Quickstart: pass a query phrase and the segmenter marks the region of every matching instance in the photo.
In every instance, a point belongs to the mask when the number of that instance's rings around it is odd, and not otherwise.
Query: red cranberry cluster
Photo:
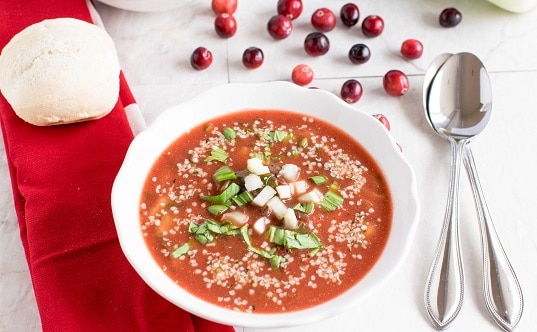
[[[305,53],[311,56],[322,56],[330,50],[330,41],[326,34],[336,28],[337,18],[332,10],[323,7],[315,10],[311,15],[310,22],[315,31],[308,34],[304,41],[304,47]],[[279,40],[287,38],[293,32],[293,22],[303,13],[303,5],[302,0],[277,0],[276,13],[267,21],[267,31],[272,38]],[[214,26],[217,34],[223,38],[230,38],[237,32],[237,22],[233,16],[237,8],[238,0],[212,0],[212,8],[216,15]],[[400,96],[406,94],[409,89],[409,80],[405,73],[395,69],[387,72],[383,78],[383,88],[389,95]],[[363,18],[360,29],[366,38],[374,38],[380,36],[384,30],[384,21],[380,15],[370,15]],[[363,92],[360,82],[354,79],[350,79],[343,83],[340,93],[342,99],[349,103],[355,103],[359,101]],[[339,17],[343,25],[350,28],[358,24],[360,20],[360,9],[355,3],[346,3],[340,8]],[[294,83],[303,86],[310,84],[315,76],[312,68],[305,64],[299,64],[292,69],[291,78]],[[371,51],[365,43],[357,43],[351,47],[348,53],[348,57],[351,63],[359,65],[368,62],[371,56]],[[423,53],[423,45],[418,39],[407,39],[401,44],[400,52],[403,57],[410,60],[420,58]],[[259,68],[263,64],[264,58],[263,51],[257,47],[249,47],[243,53],[242,62],[245,67],[251,69]],[[213,58],[211,52],[204,47],[199,47],[192,52],[191,63],[194,68],[200,70],[206,69],[211,65]],[[440,25],[444,27],[453,27],[459,24],[462,18],[461,13],[454,8],[447,8],[440,13],[439,20]],[[390,130],[389,121],[381,114],[375,116]]]

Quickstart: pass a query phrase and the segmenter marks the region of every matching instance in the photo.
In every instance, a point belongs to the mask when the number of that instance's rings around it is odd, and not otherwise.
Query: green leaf
[[[241,189],[239,185],[235,183],[231,183],[227,188],[218,195],[208,196],[202,195],[201,198],[202,199],[211,203],[215,204],[224,205],[233,197],[238,194]]]
[[[237,176],[235,172],[231,170],[228,166],[222,166],[215,172],[214,177],[216,181],[220,182],[229,180],[233,180],[237,178]]]
[[[190,245],[187,243],[184,244],[174,250],[171,254],[172,257],[174,258],[178,258],[186,254],[190,249]]]
[[[308,202],[306,203],[297,203],[293,208],[294,210],[302,212],[307,214],[311,214],[314,210],[314,202]]]
[[[276,130],[268,133],[269,134],[265,136],[265,140],[269,141],[282,142],[290,135],[288,132],[281,130]]]
[[[216,160],[216,161],[225,162],[228,157],[228,153],[226,151],[219,147],[213,146],[209,156],[205,159],[206,162]]]
[[[280,256],[275,254],[277,248],[273,248],[269,251],[262,249],[257,248],[252,246],[248,233],[248,229],[247,225],[241,226],[240,232],[242,236],[245,243],[246,243],[248,250],[254,253],[259,255],[259,256],[269,260],[272,268],[276,269],[281,267],[281,265],[287,261],[284,256]]]
[[[309,233],[305,234],[296,232],[297,231],[288,230],[271,226],[268,231],[268,237],[270,242],[279,245],[286,247],[288,249],[318,249],[324,247],[317,236],[313,233]]]
[[[251,193],[245,190],[239,194],[233,197],[232,198],[233,202],[238,206],[243,206],[251,202],[253,202],[252,201],[254,197]]]
[[[189,232],[194,235],[194,238],[199,242],[204,245],[215,240],[217,235],[221,235],[232,236],[237,235],[240,233],[239,229],[235,226],[228,223],[220,224],[212,220],[208,219],[203,223],[198,225],[192,221],[189,225]]]
[[[322,208],[329,212],[336,210],[337,208],[343,204],[344,200],[342,196],[337,193],[333,191],[328,191],[324,196],[321,202],[319,203]]]
[[[316,185],[322,185],[326,183],[327,181],[327,177],[322,175],[316,175],[308,178]]]
[[[233,140],[236,136],[236,132],[232,128],[226,127],[222,132],[222,133],[227,140],[229,141]]]
[[[218,204],[216,205],[212,205],[208,207],[208,211],[213,215],[216,216],[221,213],[227,210],[230,207],[227,205],[222,205]]]

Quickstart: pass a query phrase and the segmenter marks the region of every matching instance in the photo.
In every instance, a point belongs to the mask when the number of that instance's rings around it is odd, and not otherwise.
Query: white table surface
[[[358,27],[347,29],[340,22],[334,31],[328,33],[332,49],[324,56],[315,58],[305,55],[302,46],[305,35],[313,30],[308,22],[311,14],[316,8],[327,7],[338,13],[345,0],[304,0],[304,10],[289,39],[274,41],[266,31],[266,21],[276,10],[276,0],[241,0],[236,15],[239,27],[236,35],[228,40],[217,37],[213,28],[214,13],[210,10],[210,0],[183,1],[182,8],[161,12],[132,12],[97,3],[97,9],[116,45],[123,69],[148,124],[167,108],[187,100],[211,87],[232,82],[257,82],[290,79],[291,70],[297,63],[308,63],[317,76],[311,85],[337,93],[345,79],[356,78],[363,84],[364,94],[355,107],[371,114],[382,113],[390,119],[393,134],[416,173],[421,206],[421,216],[413,247],[402,268],[385,286],[358,306],[339,315],[310,326],[265,330],[236,327],[237,332],[404,331],[433,331],[425,312],[423,296],[424,286],[443,220],[449,173],[449,146],[429,128],[424,118],[421,99],[424,73],[434,57],[443,52],[472,52],[481,58],[491,75],[494,97],[494,111],[488,128],[472,143],[481,179],[497,231],[516,271],[525,296],[525,311],[516,331],[537,331],[537,220],[535,209],[537,201],[536,141],[537,104],[537,9],[524,14],[513,14],[500,9],[483,0],[404,0],[357,1],[362,17],[376,13],[385,19],[385,31],[379,38],[365,39]],[[2,145],[0,163],[0,331],[40,331],[40,325],[14,211],[7,167]],[[485,308],[481,288],[481,252],[478,226],[473,200],[466,176],[462,172],[460,219],[466,290],[464,306],[450,331],[499,331]],[[382,77],[389,69],[399,69],[409,74],[411,90],[402,97],[389,97],[382,88]],[[189,62],[191,51],[198,46],[205,46],[214,53],[214,63],[205,71],[193,70]],[[251,45],[263,48],[266,60],[258,70],[246,70],[241,63],[242,51]],[[401,42],[409,37],[423,41],[425,52],[419,60],[405,61],[399,54]],[[366,43],[372,51],[371,61],[363,65],[352,65],[346,58],[349,47],[358,42]],[[443,28],[437,23],[440,10],[453,5],[463,13],[462,23],[454,28]]]

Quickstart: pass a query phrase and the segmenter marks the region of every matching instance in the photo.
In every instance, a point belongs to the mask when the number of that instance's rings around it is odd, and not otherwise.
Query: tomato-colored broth
[[[145,240],[154,258],[169,277],[186,290],[207,301],[229,309],[247,312],[268,313],[294,311],[317,305],[335,297],[359,282],[378,260],[387,242],[392,222],[392,201],[387,183],[379,167],[367,151],[346,133],[322,120],[292,112],[277,110],[248,110],[215,118],[196,127],[180,137],[161,154],[147,177],[141,199],[140,218]],[[240,206],[230,198],[223,204],[208,201],[206,196],[216,196],[233,183],[238,183],[241,191],[245,191],[244,178],[248,173],[248,159],[261,159],[264,166],[268,166],[271,173],[259,176],[263,181],[263,187],[250,191],[254,198],[265,186],[291,188],[291,196],[282,193],[280,200],[288,209],[299,206],[307,193],[314,192],[316,199],[301,206],[313,207],[313,211],[293,211],[290,219],[276,214],[277,209],[250,203]],[[288,228],[289,234],[317,238],[321,247],[301,249],[271,242],[267,234],[270,227],[273,231]],[[200,242],[192,228],[203,224],[210,219],[214,225],[228,225],[231,230],[228,235],[212,232]],[[236,179],[215,181],[214,176],[223,165],[237,175]],[[300,171],[284,178],[283,165],[294,165]],[[336,193],[337,201],[331,208],[324,200],[328,192]],[[230,212],[239,212],[248,221],[232,219]],[[223,205],[225,210],[209,211],[212,205]],[[217,151],[225,154],[214,158]],[[318,184],[313,181],[312,176],[317,176]]]

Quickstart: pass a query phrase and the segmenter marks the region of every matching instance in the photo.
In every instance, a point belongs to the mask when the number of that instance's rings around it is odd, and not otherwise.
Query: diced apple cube
[[[298,220],[296,216],[295,211],[291,208],[287,208],[285,212],[283,217],[284,221],[283,224],[285,229],[293,230],[297,228],[298,228]]]
[[[248,221],[249,217],[248,215],[242,212],[238,211],[230,211],[232,212],[227,212],[222,215],[221,220],[223,221],[227,221],[234,225],[239,227],[242,226]]]
[[[291,189],[291,193],[295,195],[299,195],[304,193],[308,190],[309,186],[306,180],[301,180],[299,181],[298,181],[290,183]]]
[[[257,158],[251,158],[247,160],[247,169],[252,173],[257,175],[261,175],[270,173],[270,170],[268,166],[263,165],[263,161],[261,159]]]
[[[300,170],[298,166],[293,164],[284,164],[279,173],[284,179],[290,182],[298,179],[300,172]]]
[[[291,187],[288,185],[278,185],[276,188],[276,190],[280,199],[287,199],[291,198]]]
[[[263,186],[263,182],[258,174],[248,174],[244,179],[244,181],[245,187],[247,191],[252,191],[260,188]]]
[[[258,234],[263,234],[265,231],[267,226],[270,221],[269,219],[265,217],[261,217],[255,221],[252,227],[254,231]]]
[[[285,213],[287,209],[287,207],[277,196],[273,196],[267,203],[267,207],[271,209],[271,210],[277,218],[281,220],[284,216]]]
[[[298,197],[299,202],[303,203],[307,203],[311,202],[315,203],[319,203],[321,202],[323,198],[323,194],[318,190],[317,189],[313,189],[313,190]]]
[[[252,205],[253,204],[261,207],[266,205],[268,201],[276,195],[276,190],[273,188],[269,186],[265,186],[256,196],[252,201]]]

